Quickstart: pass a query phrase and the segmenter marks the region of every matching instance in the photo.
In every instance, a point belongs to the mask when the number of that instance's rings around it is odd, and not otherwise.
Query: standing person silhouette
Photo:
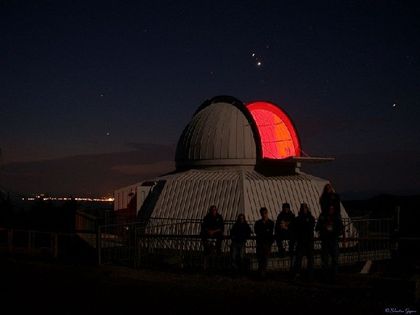
[[[275,226],[275,238],[277,245],[278,249],[278,253],[280,257],[284,257],[286,252],[285,245],[282,243],[287,242],[288,244],[288,252],[290,256],[293,256],[294,248],[294,241],[293,228],[292,223],[295,218],[295,216],[291,210],[289,203],[283,203],[281,212],[278,214]]]
[[[210,252],[210,248],[209,239],[215,239],[216,243],[215,247],[217,254],[221,254],[221,246],[223,238],[224,228],[224,222],[223,217],[219,214],[216,205],[211,205],[208,212],[203,219],[201,226],[201,233],[200,233],[205,255],[208,255]]]
[[[303,256],[306,256],[307,260],[307,273],[308,279],[312,279],[313,275],[314,255],[314,235],[315,219],[311,213],[310,209],[306,203],[302,203],[299,211],[298,215],[293,222],[296,240],[296,249],[295,253],[296,257],[294,263],[292,271],[292,275],[295,276],[301,272],[301,268]]]
[[[235,272],[242,271],[244,270],[244,263],[245,249],[246,241],[250,238],[251,234],[251,228],[247,222],[244,214],[239,214],[236,221],[233,225],[230,232],[231,244],[231,253],[232,267]]]
[[[330,206],[334,206],[336,213],[340,214],[341,213],[341,209],[340,204],[341,202],[339,194],[337,194],[330,183],[327,183],[324,187],[323,191],[320,197],[320,201],[321,211],[323,213],[325,213],[329,211]]]
[[[321,255],[322,267],[327,280],[333,282],[335,281],[335,276],[337,272],[339,249],[339,236],[343,234],[343,242],[344,240],[344,228],[341,217],[334,205],[330,205],[328,212],[322,212],[319,216],[315,229],[319,234],[321,241]]]
[[[259,274],[261,278],[265,278],[268,262],[268,257],[270,256],[272,243],[273,243],[273,238],[274,222],[268,218],[268,212],[267,208],[263,207],[260,210],[261,219],[257,221],[254,226],[254,231],[256,235],[256,253],[258,261],[258,268]]]

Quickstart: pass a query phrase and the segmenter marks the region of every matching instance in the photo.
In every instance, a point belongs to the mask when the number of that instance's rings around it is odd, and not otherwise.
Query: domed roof
[[[297,163],[292,159],[301,156],[301,150],[300,141],[296,130],[289,116],[281,109],[272,103],[265,101],[251,102],[245,106],[242,102],[231,96],[217,96],[203,103],[194,115],[191,121],[185,128],[178,142],[175,161],[178,169],[182,169],[194,167],[223,166],[257,166],[265,166],[272,165],[277,166]]]
[[[255,135],[255,126],[252,122],[252,117],[241,102],[233,97],[219,96],[205,102],[197,111],[190,122],[185,128],[178,142],[176,153],[176,160],[177,168],[196,166],[223,166],[248,165],[255,166],[257,158],[257,150]]]

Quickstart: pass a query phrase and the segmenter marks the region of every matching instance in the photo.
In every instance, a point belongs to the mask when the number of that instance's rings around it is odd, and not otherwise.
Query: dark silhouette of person
[[[336,213],[341,213],[341,209],[340,204],[341,202],[339,194],[337,194],[330,183],[327,183],[324,187],[323,191],[320,197],[320,200],[321,212],[324,213],[329,211],[330,206],[334,206]]]
[[[315,219],[311,213],[309,208],[306,203],[302,203],[297,217],[294,219],[293,224],[295,236],[296,243],[295,258],[294,264],[292,267],[292,275],[295,276],[301,272],[302,259],[305,255],[307,259],[307,266],[308,278],[312,279],[313,275],[314,257],[314,235]]]
[[[239,214],[236,221],[233,225],[230,232],[231,244],[231,253],[232,267],[234,271],[243,271],[245,266],[244,262],[246,241],[250,238],[251,234],[251,228],[247,222],[244,214]]]
[[[295,217],[290,208],[289,203],[283,203],[281,212],[278,214],[275,226],[275,238],[277,245],[278,249],[278,253],[280,257],[284,257],[286,252],[284,244],[285,240],[288,244],[288,251],[291,256],[293,255],[294,247],[294,243],[293,228],[292,223]]]
[[[322,212],[319,216],[315,229],[319,234],[321,241],[321,255],[322,267],[327,280],[334,281],[338,266],[339,244],[339,236],[342,235],[344,241],[344,227],[341,216],[334,205],[331,204],[327,212]]]
[[[209,244],[209,239],[216,239],[215,248],[217,253],[220,254],[221,252],[221,246],[223,238],[224,228],[224,222],[223,217],[219,214],[216,205],[211,205],[208,212],[203,219],[201,226],[201,232],[200,234],[204,250],[205,255],[208,255],[211,251],[210,242]]]
[[[257,221],[254,226],[254,231],[256,235],[256,252],[258,263],[258,270],[259,274],[263,279],[266,275],[266,272],[268,263],[268,259],[270,255],[271,251],[271,247],[273,242],[273,238],[274,222],[268,218],[268,212],[267,208],[263,207],[260,210],[261,219]]]

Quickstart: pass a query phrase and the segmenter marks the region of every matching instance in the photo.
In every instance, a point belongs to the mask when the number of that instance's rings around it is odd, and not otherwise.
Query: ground
[[[30,312],[38,314],[132,314],[136,313],[179,314],[266,314],[274,312],[285,314],[385,314],[395,310],[409,308],[414,311],[416,307],[411,298],[398,293],[407,286],[383,281],[370,275],[362,275],[352,271],[341,272],[338,276],[335,284],[325,284],[318,274],[314,282],[307,282],[302,280],[290,281],[284,273],[270,273],[265,281],[250,275],[235,277],[225,274],[206,274],[199,272],[162,271],[146,269],[132,269],[125,267],[66,264],[41,260],[31,260],[7,257],[0,257],[0,273],[3,309],[8,309],[7,314],[21,314]]]

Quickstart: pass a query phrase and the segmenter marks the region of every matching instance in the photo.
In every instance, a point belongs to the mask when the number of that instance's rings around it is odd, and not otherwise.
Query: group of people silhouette
[[[310,280],[313,276],[314,262],[314,231],[318,233],[321,244],[321,256],[322,268],[327,279],[334,280],[338,265],[339,243],[340,236],[345,240],[344,226],[342,221],[339,195],[335,192],[331,184],[326,184],[319,199],[321,211],[316,221],[306,202],[301,204],[297,216],[293,213],[289,203],[284,202],[275,222],[269,218],[268,208],[263,207],[259,210],[261,218],[255,222],[254,229],[259,276],[265,278],[273,243],[277,245],[279,257],[290,257],[290,270],[293,278],[302,274],[302,259],[306,256],[307,262],[306,275]],[[216,206],[212,205],[201,223],[201,238],[205,255],[210,255],[213,251],[220,255],[222,242],[225,238],[224,233],[224,221]],[[230,250],[233,271],[243,271],[245,267],[245,251],[247,241],[251,238],[252,232],[244,214],[240,213],[230,230],[229,237],[231,241]]]

